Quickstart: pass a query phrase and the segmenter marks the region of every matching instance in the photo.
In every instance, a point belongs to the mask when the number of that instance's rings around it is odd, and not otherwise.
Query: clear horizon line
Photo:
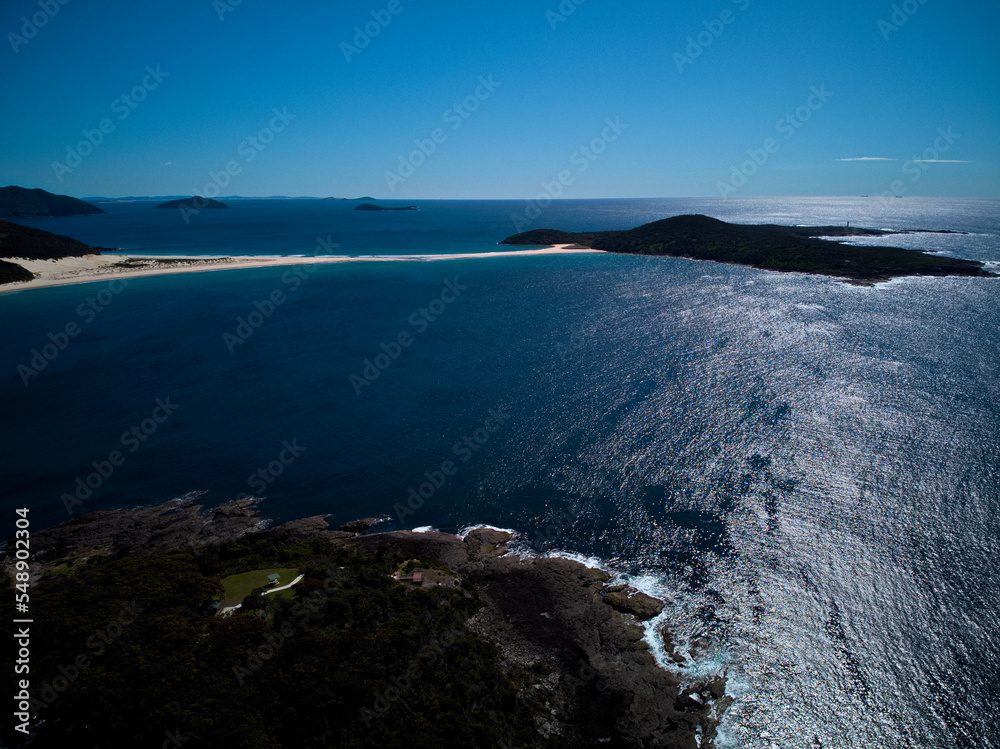
[[[864,194],[790,195],[747,195],[739,197],[720,197],[716,195],[654,196],[634,196],[630,197],[616,196],[570,198],[553,198],[550,202],[559,202],[615,200],[716,200],[726,202],[751,199],[817,199],[877,197],[879,192]],[[466,198],[444,197],[420,197],[408,198],[402,197],[370,198],[379,202],[488,202],[529,202],[536,199],[521,197],[478,197]],[[328,200],[330,196],[230,195],[211,198],[215,200]],[[83,196],[76,199],[84,200],[121,201],[130,200],[134,201],[197,197],[188,195],[174,194],[143,196]],[[903,197],[922,199],[967,199],[1000,200],[1000,196],[994,197],[977,195],[908,195]],[[360,198],[333,198],[347,202],[357,202]]]

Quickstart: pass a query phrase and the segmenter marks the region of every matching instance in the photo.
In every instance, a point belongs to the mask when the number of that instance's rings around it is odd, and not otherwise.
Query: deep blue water
[[[0,294],[5,334],[0,381],[4,410],[3,512],[27,504],[37,528],[69,518],[61,497],[117,449],[125,459],[74,512],[155,502],[202,489],[209,504],[256,492],[254,473],[266,471],[265,513],[278,520],[332,512],[339,522],[374,514],[393,518],[380,528],[430,526],[451,530],[479,521],[518,530],[538,549],[581,553],[655,580],[672,595],[666,618],[682,643],[705,635],[712,643],[688,671],[726,670],[737,701],[724,722],[731,746],[805,747],[814,734],[828,747],[997,747],[998,614],[1000,279],[908,279],[865,290],[826,279],[666,258],[570,255],[302,266],[297,289],[287,268],[137,278],[111,297],[102,283]],[[33,220],[30,224],[99,245],[168,254],[311,254],[318,236],[331,236],[342,254],[424,254],[495,250],[524,202],[424,201],[416,213],[364,214],[350,204],[301,201],[236,201],[234,211],[205,212],[186,226],[177,214],[136,203],[106,205],[108,216]],[[625,228],[670,215],[699,212],[735,221],[963,230],[969,235],[908,235],[881,242],[1000,262],[1000,202],[967,200],[750,199],[556,202],[532,223],[564,229]],[[70,321],[83,329],[27,387],[16,369]],[[350,380],[402,333],[413,339],[359,395]],[[242,344],[225,339],[277,288],[286,299]],[[399,517],[410,490],[434,479],[446,460],[457,469],[417,510]],[[153,414],[158,398],[178,407],[139,444],[121,435]],[[110,302],[89,321],[77,307],[103,292]],[[277,462],[287,442],[302,451],[288,466]]]
[[[498,250],[497,241],[526,228],[547,227],[575,231],[631,228],[641,223],[683,213],[702,213],[733,222],[827,225],[840,225],[848,221],[860,226],[937,229],[963,225],[966,231],[991,233],[995,227],[998,201],[920,198],[890,199],[868,198],[724,199],[567,200],[541,205],[537,219],[526,201],[377,201],[384,206],[418,205],[419,211],[375,213],[355,210],[356,202],[311,200],[229,200],[230,210],[205,210],[186,220],[178,210],[155,209],[156,201],[99,204],[109,215],[23,219],[26,225],[77,238],[93,246],[119,248],[124,252],[181,255],[188,254],[371,255],[459,253]],[[994,246],[980,247],[976,237],[957,246],[945,237],[922,237],[915,246],[925,249],[954,249],[975,258],[981,248],[996,255]],[[317,240],[329,238],[340,247],[330,253]],[[879,241],[905,247],[907,238],[887,238]]]

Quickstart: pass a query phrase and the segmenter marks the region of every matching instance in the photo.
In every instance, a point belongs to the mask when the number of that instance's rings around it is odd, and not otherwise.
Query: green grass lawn
[[[285,585],[292,582],[299,573],[298,569],[290,568],[268,568],[229,576],[221,581],[225,591],[222,606],[231,606],[239,603],[254,589],[260,587],[267,588],[269,582],[268,575],[275,573],[280,574],[279,586]],[[273,595],[280,595],[293,594],[293,590],[288,590]]]

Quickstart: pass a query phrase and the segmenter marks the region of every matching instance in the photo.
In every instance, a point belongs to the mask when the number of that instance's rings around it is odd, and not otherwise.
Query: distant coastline
[[[843,244],[827,237],[879,237],[894,234],[931,233],[927,230],[888,230],[838,226],[810,227],[731,224],[702,215],[669,217],[631,230],[573,233],[550,229],[537,229],[508,237],[500,243],[513,249],[484,252],[400,255],[333,256],[269,255],[190,255],[184,256],[108,254],[107,248],[93,248],[69,238],[14,224],[0,238],[0,270],[8,281],[0,283],[0,293],[36,288],[128,278],[205,271],[349,262],[427,261],[572,253],[596,253],[660,255],[702,261],[706,260],[782,272],[795,272],[830,277],[856,285],[868,286],[900,277],[934,276],[998,277],[979,262],[900,248]],[[933,233],[960,234],[949,229]]]
[[[155,209],[178,209],[185,208],[194,210],[213,209],[228,209],[231,207],[225,203],[220,201],[199,196],[193,196],[191,197],[167,201],[155,206]]]

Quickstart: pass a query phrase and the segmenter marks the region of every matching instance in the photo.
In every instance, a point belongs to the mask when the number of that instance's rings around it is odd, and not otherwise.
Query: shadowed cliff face
[[[897,233],[916,233],[912,230],[897,232],[846,227],[789,227],[774,225],[751,225],[731,224],[702,215],[684,215],[653,222],[630,230],[573,233],[550,229],[539,229],[511,236],[501,242],[510,245],[574,244],[615,253],[672,256],[744,265],[767,270],[800,272],[840,277],[855,282],[876,282],[902,276],[931,275],[991,276],[980,263],[899,248],[849,245],[818,238],[824,236],[881,236]]]

